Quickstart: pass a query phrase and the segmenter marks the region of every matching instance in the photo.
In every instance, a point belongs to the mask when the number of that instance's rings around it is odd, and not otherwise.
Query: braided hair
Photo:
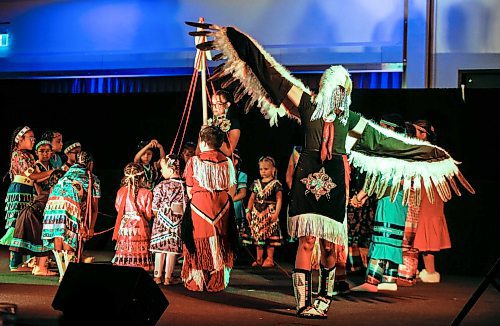
[[[131,162],[126,165],[124,169],[124,176],[121,181],[121,187],[127,187],[128,191],[132,191],[134,199],[134,204],[136,204],[137,196],[140,188],[145,188],[145,172],[143,166],[140,164]]]
[[[277,171],[275,159],[270,156],[264,156],[259,159],[258,163],[264,162],[268,162],[271,163],[274,168],[273,178],[276,178],[277,176]]]
[[[89,163],[93,162],[94,160],[92,154],[88,153],[90,152],[82,151],[76,155],[76,164],[78,164],[84,167],[88,167]]]

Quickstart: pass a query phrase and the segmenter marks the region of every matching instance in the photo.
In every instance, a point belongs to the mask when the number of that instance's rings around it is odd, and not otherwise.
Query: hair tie
[[[143,171],[136,173],[129,174],[125,174],[125,177],[130,178],[141,175],[145,173],[144,169]]]

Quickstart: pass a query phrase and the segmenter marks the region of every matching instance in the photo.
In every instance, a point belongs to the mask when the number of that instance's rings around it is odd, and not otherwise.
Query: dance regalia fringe
[[[43,212],[48,199],[48,193],[45,192],[35,197],[33,202],[21,211],[16,221],[15,232],[14,230],[13,238],[10,245],[10,250],[32,255],[38,255],[43,254],[50,250],[50,249],[44,246],[41,236],[43,225]]]
[[[5,228],[7,231],[5,235],[0,239],[0,244],[9,246],[12,240],[17,217],[22,209],[28,206],[33,200],[35,192],[33,185],[33,181],[28,177],[34,172],[35,166],[35,160],[32,154],[25,150],[15,150],[12,154],[11,159],[10,174],[13,178],[6,195],[5,202],[5,217],[6,221]]]
[[[213,50],[220,51],[213,60],[223,60],[210,79],[220,79],[222,88],[232,86],[235,102],[244,101],[246,111],[253,106],[258,107],[271,126],[277,124],[278,117],[286,116],[301,122],[305,136],[305,145],[294,176],[289,209],[288,230],[291,237],[315,236],[345,247],[344,251],[347,257],[347,237],[345,212],[348,198],[348,165],[345,161],[347,154],[351,164],[367,174],[364,190],[370,195],[375,194],[379,198],[384,194],[390,182],[390,200],[394,201],[402,186],[403,203],[407,203],[412,182],[416,183],[415,192],[417,206],[421,197],[420,181],[422,181],[430,202],[434,201],[434,188],[443,201],[450,200],[453,192],[460,194],[455,178],[471,193],[475,191],[458,169],[458,163],[443,149],[429,143],[413,139],[381,128],[349,109],[349,100],[342,107],[344,114],[337,117],[335,111],[325,109],[330,108],[332,103],[318,102],[319,97],[328,98],[339,85],[347,91],[351,83],[349,76],[337,68],[345,83],[338,83],[336,73],[330,75],[332,82],[321,85],[316,101],[312,99],[312,93],[301,81],[294,77],[269,54],[257,41],[236,28],[205,23],[201,25],[187,23],[199,27],[198,34],[202,33],[214,39],[198,44],[197,48],[204,51]],[[298,109],[289,101],[288,95],[291,89],[302,92]],[[325,153],[332,154],[332,159],[324,160]],[[342,156],[343,164],[335,156]]]
[[[132,190],[127,189],[127,187],[122,187],[118,192],[116,202],[118,213],[113,239],[116,240],[115,255],[112,260],[112,264],[123,266],[141,267],[147,271],[153,270],[154,266],[149,247],[151,235],[148,222],[146,217],[151,218],[152,214],[152,192],[145,188],[139,189],[136,200],[134,200]]]
[[[250,189],[255,195],[254,204],[251,211],[251,217],[249,225],[250,235],[245,235],[243,239],[243,244],[249,244],[279,246],[281,245],[282,238],[280,224],[278,219],[273,223],[270,216],[275,213],[276,203],[276,194],[280,191],[282,191],[282,184],[277,180],[276,179],[265,183],[260,180],[255,180]]]
[[[52,189],[44,213],[42,237],[46,248],[54,249],[54,239],[59,238],[74,250],[78,249],[78,243],[79,223],[82,221],[88,195],[87,192],[89,181],[86,169],[75,163],[66,173]],[[93,175],[93,187],[91,196],[95,198],[100,198],[100,182],[97,176]]]
[[[6,205],[5,208],[6,216],[5,214],[6,222],[5,228],[7,229],[15,226],[15,222],[17,217],[21,210],[29,205],[32,201],[34,197],[34,190],[33,186],[12,182],[8,189],[7,194],[5,201]]]
[[[69,198],[57,196],[50,196],[45,208],[43,224],[42,237],[45,246],[51,249],[54,249],[53,239],[58,238],[62,238],[64,243],[70,246],[74,250],[76,250],[78,246],[79,221],[82,220],[80,203],[74,201]]]
[[[403,203],[407,202],[412,181],[417,185],[415,189],[416,201],[418,206],[421,196],[420,181],[422,180],[430,202],[434,202],[434,188],[444,202],[451,198],[453,190],[457,195],[461,195],[455,178],[471,193],[476,192],[458,169],[458,163],[444,149],[426,142],[409,138],[381,127],[361,117],[359,124],[349,130],[350,136],[344,150],[349,154],[350,161],[354,166],[367,173],[367,181],[365,188],[369,195],[376,194],[379,199],[384,194],[389,182],[393,180],[391,188],[391,200],[394,200],[401,186],[399,180],[403,179]],[[306,97],[310,98],[311,92],[301,81],[294,77],[281,65],[253,38],[234,27],[205,24],[200,26],[211,40],[197,45],[200,50],[214,50],[222,52],[214,56],[214,60],[224,60],[210,79],[221,79],[223,88],[230,86],[234,91],[235,102],[245,101],[245,109],[256,105],[273,126],[280,116],[287,116],[301,122],[307,132],[311,130],[307,123],[320,120],[312,119],[312,112],[306,117],[289,105],[283,103],[293,85],[303,92],[300,106]],[[335,143],[342,145],[337,139],[343,133],[339,133],[335,124]],[[315,102],[311,110],[315,112],[317,107]],[[354,112],[350,111],[348,115],[349,120]],[[306,144],[305,149],[315,149]],[[342,125],[346,117],[334,121],[342,120]],[[323,87],[318,91],[321,96]],[[335,151],[339,154],[346,153]]]
[[[34,197],[35,191],[33,185],[33,181],[28,177],[35,170],[35,159],[32,154],[24,150],[15,150],[12,154],[11,159],[10,176],[11,174],[12,181],[7,191],[7,194],[5,200],[5,218],[6,220],[5,229],[13,228],[15,225],[17,217],[20,211],[31,203]],[[11,237],[4,237],[0,242],[1,244],[8,245],[10,244]],[[8,233],[13,234],[13,229]]]
[[[184,281],[185,287],[193,291],[201,291],[206,290],[212,292],[222,291],[228,285],[230,272],[233,267],[234,259],[233,248],[237,241],[237,232],[234,217],[234,211],[231,199],[227,192],[232,185],[236,184],[234,167],[222,153],[216,151],[202,152],[199,157],[193,157],[187,164],[185,174],[187,187],[191,186],[192,200],[183,220],[182,238],[186,245],[184,252],[184,262],[181,275]]]

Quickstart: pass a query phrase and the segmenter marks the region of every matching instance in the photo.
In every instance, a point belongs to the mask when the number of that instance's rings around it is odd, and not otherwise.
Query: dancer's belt
[[[25,176],[19,175],[15,175],[13,181],[14,182],[24,184],[29,186],[33,186],[34,182],[33,180]]]

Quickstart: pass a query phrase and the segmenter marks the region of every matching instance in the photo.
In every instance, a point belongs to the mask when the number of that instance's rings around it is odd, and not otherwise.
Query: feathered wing
[[[276,61],[259,43],[246,34],[233,27],[224,27],[211,24],[203,24],[192,22],[186,22],[187,25],[206,29],[200,32],[189,32],[193,36],[211,36],[213,40],[197,45],[201,51],[217,50],[221,52],[214,56],[212,60],[226,60],[223,64],[218,67],[210,79],[222,80],[221,87],[225,88],[232,84],[237,83],[234,93],[235,103],[240,101],[248,94],[248,98],[245,107],[245,113],[254,105],[260,108],[262,114],[270,121],[270,125],[277,124],[278,117],[287,116],[300,121],[298,111],[285,107],[283,102],[293,85],[305,92],[311,94],[310,90],[298,79],[292,76],[290,72]]]
[[[381,127],[372,122],[362,118],[363,129],[349,135],[357,139],[349,154],[350,162],[356,167],[367,173],[364,189],[369,195],[376,194],[379,199],[389,190],[392,201],[402,186],[403,194],[403,204],[408,201],[411,187],[415,191],[417,203],[419,206],[421,195],[421,185],[424,186],[430,202],[434,202],[434,188],[443,201],[448,201],[452,195],[451,188],[459,197],[461,194],[456,182],[455,177],[470,193],[475,194],[475,191],[462,174],[458,168],[459,162],[455,161],[445,150],[428,142],[409,137]]]

